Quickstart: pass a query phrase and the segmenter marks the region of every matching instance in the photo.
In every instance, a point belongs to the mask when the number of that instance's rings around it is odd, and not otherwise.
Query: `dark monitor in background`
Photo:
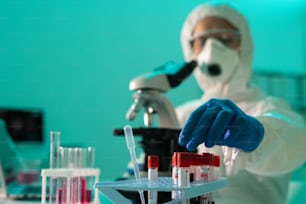
[[[43,119],[43,111],[39,109],[23,109],[3,108],[0,107],[0,118],[6,123],[6,127],[8,132],[12,139],[16,143],[42,143],[44,138],[43,135],[43,126],[44,128]]]

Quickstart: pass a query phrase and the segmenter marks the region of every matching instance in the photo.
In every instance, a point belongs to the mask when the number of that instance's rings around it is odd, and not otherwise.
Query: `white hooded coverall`
[[[260,145],[253,152],[245,152],[238,149],[222,146],[215,146],[211,148],[207,148],[202,145],[197,149],[201,152],[210,152],[222,156],[220,171],[220,176],[226,176],[228,179],[228,185],[223,189],[216,193],[216,203],[221,204],[240,203],[244,204],[255,203],[260,203],[279,204],[286,203],[286,198],[291,172],[303,164],[306,159],[306,133],[305,124],[302,118],[298,115],[290,110],[289,106],[282,100],[267,96],[261,93],[255,88],[249,86],[253,54],[253,45],[249,29],[246,21],[242,15],[228,6],[220,4],[216,5],[210,4],[205,4],[197,7],[189,14],[183,26],[181,34],[181,41],[185,60],[189,61],[193,59],[192,51],[189,41],[193,28],[198,21],[206,17],[215,16],[226,19],[240,31],[241,36],[239,56],[240,61],[233,73],[231,79],[226,83],[219,82],[212,80],[201,72],[198,66],[194,72],[197,81],[200,87],[204,92],[203,96],[198,100],[191,101],[177,107],[177,115],[182,127],[191,112],[211,98],[230,99],[242,110],[247,114],[254,117],[264,125],[264,138]]]

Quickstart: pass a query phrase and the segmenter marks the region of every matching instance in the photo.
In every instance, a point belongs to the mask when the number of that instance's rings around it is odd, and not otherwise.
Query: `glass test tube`
[[[86,186],[93,186],[93,185],[95,181],[95,177],[88,177],[85,179],[86,178],[82,178],[82,204],[86,204],[91,202],[92,195],[92,191],[90,187],[88,190]],[[85,149],[87,149],[86,154],[85,164],[84,168],[94,168],[95,166],[95,159],[96,149],[93,147],[90,146]]]
[[[95,151],[96,151],[94,147],[87,147],[87,168],[93,168],[95,165]]]
[[[81,196],[82,192],[81,191],[82,185],[81,178],[79,177],[73,177],[69,179],[69,183],[67,179],[62,179],[61,187],[62,187],[58,192],[59,196],[61,193],[62,195],[58,197],[61,198],[60,203],[65,203],[68,199],[71,204],[82,202],[81,201]],[[84,156],[85,152],[82,148],[78,147],[60,147],[60,154],[61,162],[60,164],[61,168],[67,168],[71,169],[82,168],[85,161],[85,157]]]
[[[58,131],[50,131],[50,144],[49,163],[49,167],[50,169],[55,168],[59,168],[59,155],[60,141],[60,137],[61,133]],[[49,203],[53,203],[53,200],[55,200],[57,204],[58,202],[56,194],[57,191],[59,186],[58,183],[58,179],[56,178],[50,178],[49,185]]]
[[[59,166],[59,155],[60,139],[60,135],[61,133],[57,131],[51,131],[50,134],[50,168],[58,168]]]

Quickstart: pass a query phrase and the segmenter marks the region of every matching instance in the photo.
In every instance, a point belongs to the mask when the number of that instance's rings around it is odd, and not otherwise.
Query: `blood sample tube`
[[[218,173],[220,165],[220,156],[216,155],[213,155],[213,159],[211,165],[212,169],[211,167],[211,181],[215,181],[218,180]],[[215,194],[212,192],[208,194],[208,204],[215,204]]]
[[[178,184],[178,175],[177,160],[177,156],[178,152],[174,152],[172,156],[172,176],[173,184],[176,185]],[[179,197],[177,197],[177,193],[176,191],[172,191],[171,196],[172,199],[175,200]]]
[[[214,155],[210,153],[202,153],[203,164],[202,168],[205,170],[206,174],[203,174],[204,178],[203,177],[203,181],[208,182],[212,181],[212,169],[214,157]]]
[[[190,153],[180,152],[177,155],[177,159],[178,177],[178,187],[182,187],[189,186],[190,184]],[[189,200],[185,198],[184,192],[183,191],[179,191],[178,193],[178,197],[182,202],[183,203],[189,203]]]
[[[214,155],[213,170],[213,180],[218,180],[219,173],[220,163],[220,156],[218,155]]]
[[[198,154],[193,154],[191,155],[190,164],[190,182],[196,182],[194,183],[201,182],[201,175],[202,171],[201,167],[202,163],[202,156]],[[190,203],[200,203],[202,196],[198,196],[190,199]]]
[[[207,153],[203,153],[201,156],[201,182],[210,182],[211,172],[211,166],[213,158],[213,154]],[[208,202],[208,194],[204,194],[206,195],[202,195],[199,203],[202,204],[207,204]]]
[[[157,182],[158,180],[158,173],[159,159],[157,155],[149,155],[147,160],[148,170],[148,178],[149,182]],[[157,204],[157,191],[148,191],[148,204]]]
[[[201,176],[201,172],[202,172],[201,168],[202,164],[202,156],[198,154],[194,154],[193,156],[192,154],[191,167],[190,165],[191,170],[189,171],[191,171],[193,175],[193,179],[191,179],[191,183],[193,180],[194,182],[198,182],[202,181]]]

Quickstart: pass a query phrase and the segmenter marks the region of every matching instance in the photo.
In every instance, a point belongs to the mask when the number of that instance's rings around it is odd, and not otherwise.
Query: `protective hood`
[[[248,87],[248,83],[250,79],[252,62],[253,56],[253,44],[251,39],[251,35],[249,30],[248,25],[244,17],[239,13],[231,7],[227,5],[218,3],[219,4],[207,3],[197,7],[189,14],[184,23],[181,33],[181,42],[184,56],[186,61],[191,61],[194,57],[192,53],[192,49],[190,45],[189,40],[192,36],[192,32],[195,26],[198,21],[204,18],[213,16],[223,18],[230,22],[234,26],[238,29],[241,35],[240,47],[239,54],[239,61],[237,66],[233,72],[231,79],[226,82],[226,83],[214,80],[212,80],[208,77],[202,74],[199,68],[195,68],[194,74],[198,83],[200,87],[204,92],[203,96],[205,99],[214,97],[217,98],[225,98],[234,99],[241,94],[238,93],[247,91]]]

